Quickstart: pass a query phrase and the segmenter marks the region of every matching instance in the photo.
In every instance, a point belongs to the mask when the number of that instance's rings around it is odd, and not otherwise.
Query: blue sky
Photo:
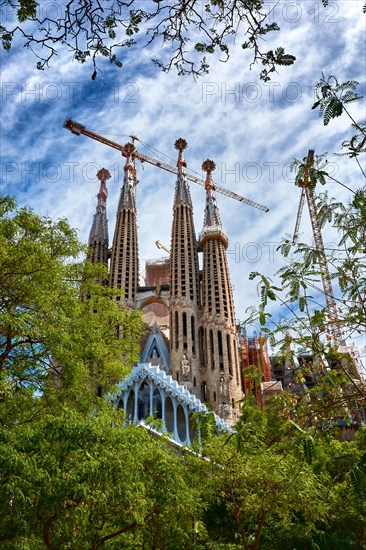
[[[313,86],[322,73],[336,75],[339,81],[354,79],[361,83],[359,93],[365,95],[365,17],[362,11],[362,0],[330,1],[326,11],[320,2],[281,0],[275,9],[275,17],[281,28],[280,32],[267,36],[269,49],[280,45],[298,58],[294,66],[281,68],[269,84],[259,81],[260,67],[249,69],[250,55],[241,48],[242,36],[232,46],[230,59],[226,64],[212,58],[210,73],[198,80],[161,72],[149,59],[169,53],[157,43],[148,48],[127,49],[122,53],[124,68],[118,69],[106,62],[101,64],[96,81],[91,80],[92,67],[74,62],[67,51],[61,51],[48,70],[37,71],[34,57],[17,42],[10,53],[1,52],[2,125],[1,130],[1,191],[16,196],[20,204],[28,204],[41,213],[55,218],[66,217],[79,231],[81,240],[86,241],[95,208],[98,185],[96,173],[101,166],[110,169],[108,212],[111,239],[113,234],[115,214],[123,171],[123,161],[117,152],[82,136],[78,138],[61,127],[68,115],[95,131],[123,144],[131,133],[157,150],[169,155],[165,160],[176,165],[175,139],[183,136],[188,142],[186,157],[189,169],[200,174],[202,161],[209,157],[217,163],[216,183],[269,207],[268,214],[219,195],[217,199],[222,222],[230,237],[228,252],[237,317],[243,320],[247,307],[258,303],[256,284],[247,280],[249,273],[255,269],[270,276],[284,263],[274,247],[286,233],[291,234],[294,227],[299,196],[289,165],[294,157],[303,158],[311,146],[318,153],[340,151],[341,142],[349,136],[349,121],[342,117],[325,128],[316,111],[310,110],[314,100]],[[160,257],[154,241],[159,240],[169,247],[175,177],[147,164],[143,170],[138,166],[140,180],[137,195],[141,273],[146,259]],[[362,184],[360,172],[354,160],[329,155],[333,175],[355,190]],[[203,188],[191,184],[197,234],[201,231],[205,196]],[[347,202],[348,194],[342,186],[327,185],[329,194]],[[311,236],[307,212],[304,208],[301,239],[310,242]],[[356,119],[365,118],[364,103],[358,102],[349,107]],[[325,243],[337,243],[337,236],[327,227],[324,236]],[[153,156],[150,150],[139,144],[140,152]]]

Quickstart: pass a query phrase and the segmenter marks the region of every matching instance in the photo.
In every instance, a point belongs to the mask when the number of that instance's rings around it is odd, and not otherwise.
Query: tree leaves
[[[51,11],[39,9],[37,0],[19,0],[18,4],[5,0],[5,7],[17,16],[19,24],[13,27],[0,26],[0,39],[4,49],[10,50],[14,36],[19,37],[25,47],[35,54],[37,69],[45,70],[53,56],[57,55],[59,47],[66,46],[76,60],[82,63],[92,61],[94,73],[98,72],[97,64],[99,57],[105,57],[119,68],[123,64],[117,56],[122,48],[141,45],[140,37],[146,37],[144,46],[148,46],[156,40],[164,44],[169,43],[168,54],[162,53],[161,58],[151,60],[165,71],[176,69],[179,75],[188,74],[195,76],[206,74],[209,67],[206,60],[206,54],[218,54],[223,62],[229,59],[232,40],[239,34],[247,36],[242,48],[254,51],[252,64],[261,63],[264,67],[260,77],[267,82],[278,66],[289,66],[295,61],[295,57],[285,53],[282,47],[266,52],[261,49],[261,38],[280,29],[275,21],[268,23],[268,14],[262,1],[257,0],[249,2],[212,0],[199,7],[196,1],[183,4],[180,0],[157,0],[153,2],[140,4],[135,0],[117,0],[107,4],[92,0],[72,0],[63,6],[60,3],[56,19]],[[205,41],[191,41],[198,34],[205,37]],[[32,20],[32,27],[23,24]],[[121,40],[122,33],[126,36],[126,40]],[[197,57],[197,52],[205,55]]]
[[[339,83],[335,76],[332,75],[327,78],[327,80],[323,73],[320,80],[315,86],[315,92],[318,100],[313,104],[312,109],[315,109],[319,107],[319,116],[323,116],[323,122],[326,127],[332,119],[341,116],[345,109],[344,105],[361,99],[363,97],[353,91],[358,86],[358,82],[353,80],[342,83]]]
[[[21,23],[26,21],[27,20],[34,19],[36,16],[38,4],[39,3],[34,0],[19,0],[19,6],[17,10],[17,14],[18,20]]]
[[[166,541],[179,537],[175,548],[181,548],[188,543],[192,516],[200,514],[199,490],[193,473],[188,474],[189,468],[172,450],[164,439],[155,440],[144,429],[134,426],[125,426],[122,412],[99,400],[93,411],[83,414],[61,405],[55,415],[48,414],[36,422],[7,430],[0,426],[0,509],[2,520],[0,527],[1,545],[14,540],[14,548],[24,543],[33,544],[32,548],[51,548],[72,547],[92,550],[103,546],[106,541],[114,548],[130,548],[130,532],[134,532],[132,542],[151,547],[155,537]]]
[[[129,313],[110,299],[111,290],[98,284],[99,276],[105,276],[102,266],[95,266],[80,260],[80,256],[86,253],[86,248],[78,242],[75,232],[64,219],[55,222],[39,216],[29,209],[17,209],[14,201],[4,197],[0,204],[0,378],[9,379],[16,389],[31,387],[36,391],[43,391],[51,374],[62,381],[59,391],[72,396],[95,393],[97,385],[108,387],[120,380],[137,359],[139,352],[138,339],[141,332],[140,316],[138,312]],[[124,328],[124,340],[117,337],[116,325]],[[87,372],[90,377],[89,381],[84,378]],[[91,296],[87,301],[80,296]]]

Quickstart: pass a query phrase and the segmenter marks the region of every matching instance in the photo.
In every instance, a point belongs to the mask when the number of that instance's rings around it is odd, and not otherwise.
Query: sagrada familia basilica
[[[123,147],[127,154],[112,246],[109,245],[106,205],[108,192],[106,183],[110,175],[106,168],[99,171],[100,188],[97,198],[97,205],[89,237],[91,260],[109,265],[109,285],[123,290],[123,298],[117,298],[124,307],[141,309],[146,326],[146,334],[142,342],[140,361],[127,379],[120,383],[121,392],[117,400],[117,405],[124,408],[130,421],[137,422],[151,415],[163,419],[167,430],[178,443],[189,444],[192,438],[189,416],[195,412],[214,411],[218,429],[224,429],[237,420],[239,413],[239,401],[243,396],[243,384],[239,359],[239,349],[232,291],[226,253],[228,237],[221,223],[212,176],[215,166],[214,161],[206,160],[202,166],[206,174],[206,201],[202,230],[197,239],[193,218],[193,207],[188,183],[184,151],[187,146],[185,139],[178,139],[174,144],[178,152],[177,173],[173,210],[170,258],[147,262],[145,286],[141,286],[139,279],[138,237],[137,233],[135,148],[131,142]],[[202,270],[199,269],[198,254],[202,254]]]
[[[178,154],[177,169],[166,165],[165,169],[176,174],[170,250],[164,247],[170,257],[146,262],[144,285],[140,282],[139,267],[136,198],[137,179],[135,163],[137,158],[160,166],[160,162],[138,153],[132,143],[121,146],[94,133],[70,119],[64,125],[76,135],[84,134],[121,151],[126,160],[124,168],[124,177],[118,204],[113,242],[110,249],[106,208],[108,171],[102,168],[97,174],[100,184],[96,208],[89,236],[90,258],[93,263],[102,263],[109,267],[109,286],[122,290],[122,297],[115,297],[123,307],[142,310],[146,331],[141,343],[140,361],[125,380],[120,382],[116,406],[125,409],[127,422],[142,423],[149,417],[160,419],[163,427],[177,445],[189,445],[194,441],[192,414],[213,411],[218,432],[231,429],[240,416],[240,401],[244,395],[253,395],[261,407],[269,396],[286,389],[305,396],[316,382],[308,372],[314,358],[311,352],[298,355],[290,349],[287,358],[269,357],[264,339],[259,335],[248,339],[236,320],[227,257],[228,237],[221,223],[212,176],[215,166],[213,160],[207,160],[201,165],[206,174],[205,184],[206,199],[202,229],[197,238],[194,225],[192,204],[184,155],[187,144],[181,137],[174,143]],[[305,370],[301,381],[296,380],[293,374]],[[360,380],[357,369],[352,368],[352,376]],[[260,376],[252,377],[253,367]],[[266,210],[262,205],[249,201],[256,206]],[[351,420],[357,426],[360,420]],[[351,355],[349,345],[346,351]]]

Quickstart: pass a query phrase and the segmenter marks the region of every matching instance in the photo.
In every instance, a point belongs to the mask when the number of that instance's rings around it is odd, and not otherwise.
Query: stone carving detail
[[[186,354],[184,354],[183,357],[181,364],[181,368],[183,377],[184,380],[188,380],[190,372],[190,367],[189,362],[187,358]]]
[[[224,377],[225,376],[221,376],[219,382],[219,390],[221,395],[225,395],[227,392],[227,383]]]

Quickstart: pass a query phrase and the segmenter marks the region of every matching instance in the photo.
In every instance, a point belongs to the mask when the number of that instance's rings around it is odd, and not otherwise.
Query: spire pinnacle
[[[186,140],[182,138],[179,138],[175,141],[174,146],[179,152],[178,160],[177,162],[177,166],[178,168],[182,167],[186,167],[186,163],[184,159],[184,151],[188,146]]]
[[[106,204],[108,193],[106,182],[111,176],[108,170],[103,168],[97,172],[97,177],[100,181],[100,187],[97,196],[97,205],[89,235],[89,245],[92,251],[90,258],[93,263],[102,263],[107,264],[108,260],[108,221],[106,215]]]
[[[207,192],[210,188],[213,191],[215,191],[215,186],[212,179],[212,172],[216,169],[216,165],[213,160],[208,159],[202,163],[202,168],[207,174],[205,184],[205,188]]]
[[[206,203],[204,219],[204,227],[211,226],[221,226],[221,222],[217,205],[216,201],[215,190],[215,186],[212,177],[212,173],[216,168],[216,164],[212,160],[208,159],[202,163],[202,169],[207,173],[205,182],[206,196]]]
[[[97,177],[100,181],[100,187],[99,191],[97,195],[98,202],[97,206],[97,210],[101,208],[106,208],[106,201],[108,196],[108,192],[106,184],[106,181],[111,178],[110,172],[107,169],[103,168],[97,172]]]
[[[128,171],[132,171],[131,172],[134,177],[136,175],[136,171],[134,163],[134,153],[136,149],[135,148],[134,144],[130,142],[129,142],[124,145],[124,150],[127,155],[126,161],[124,169],[125,173]]]
[[[136,170],[134,162],[134,153],[136,149],[133,143],[129,142],[124,145],[124,151],[127,155],[126,162],[124,168],[124,179],[120,199],[120,203],[119,208],[128,208],[135,209],[136,207],[135,193],[136,189]]]
[[[175,141],[174,146],[179,152],[178,157],[177,163],[178,173],[175,195],[174,205],[177,207],[183,204],[191,206],[191,200],[187,178],[186,166],[187,166],[186,162],[184,158],[184,151],[188,146],[187,141],[180,137]]]

